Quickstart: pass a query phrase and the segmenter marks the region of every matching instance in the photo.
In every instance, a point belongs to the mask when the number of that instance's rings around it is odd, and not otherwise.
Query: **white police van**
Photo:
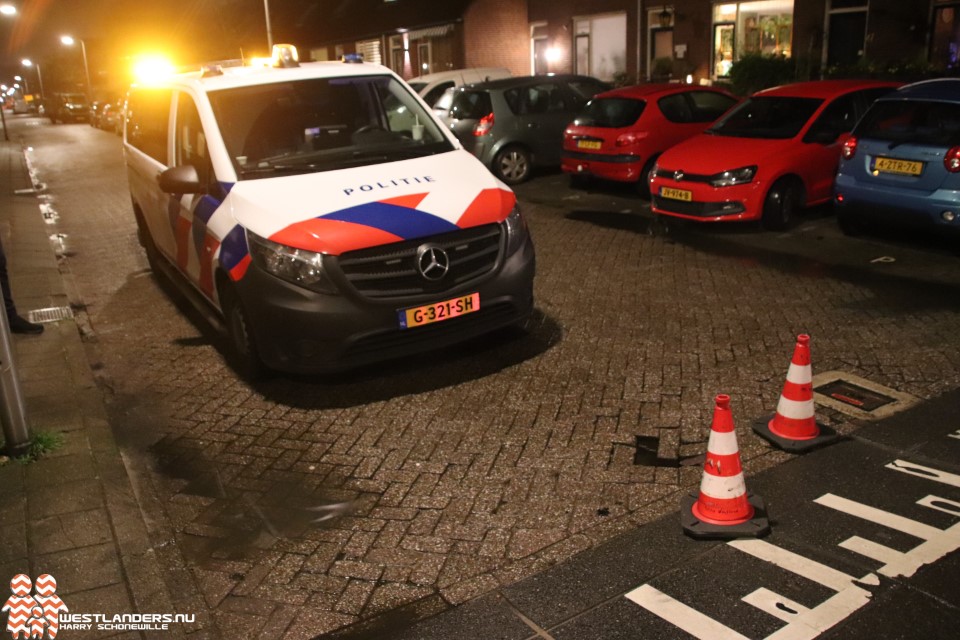
[[[342,62],[298,63],[293,49],[281,46],[275,56],[275,66],[213,67],[130,89],[126,107],[124,146],[130,187],[140,240],[154,269],[173,275],[201,309],[226,326],[240,368],[253,375],[265,368],[297,372],[328,372],[444,346],[525,320],[533,309],[534,249],[512,191],[488,172],[434,117],[412,90],[388,68],[348,58]]]

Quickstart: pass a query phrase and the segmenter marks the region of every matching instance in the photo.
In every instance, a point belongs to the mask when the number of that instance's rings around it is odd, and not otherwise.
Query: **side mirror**
[[[192,165],[187,164],[170,168],[162,172],[158,177],[158,182],[161,189],[164,193],[178,194],[199,193],[203,191],[196,168]]]

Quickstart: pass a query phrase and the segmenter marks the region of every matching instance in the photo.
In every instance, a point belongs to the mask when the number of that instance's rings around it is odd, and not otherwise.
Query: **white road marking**
[[[924,540],[930,540],[944,532],[940,529],[894,514],[831,494],[826,494],[814,500],[815,503],[891,528]]]
[[[892,469],[900,472],[949,485],[960,489],[960,475],[956,475],[928,467],[900,460],[896,460],[892,463],[886,465],[886,468]]]
[[[661,618],[701,640],[749,640],[748,638],[649,585],[643,585],[627,593],[625,597],[648,610]]]
[[[917,502],[917,504],[931,508],[952,515],[960,517],[960,503],[935,496],[929,495]],[[954,507],[956,509],[949,509],[948,506]]]
[[[755,607],[787,623],[793,622],[797,615],[807,613],[810,609],[767,589],[762,587],[742,598],[742,601]]]
[[[958,430],[952,433],[946,435],[948,436],[948,437],[956,439],[960,439],[960,430]]]

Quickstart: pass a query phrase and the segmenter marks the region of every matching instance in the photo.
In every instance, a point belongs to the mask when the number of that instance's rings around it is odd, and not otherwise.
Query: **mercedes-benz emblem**
[[[674,180],[678,182],[682,181],[684,176],[684,172],[681,170],[676,170],[674,174]]]
[[[449,258],[446,252],[441,248],[435,245],[430,244],[426,244],[419,247],[417,253],[417,262],[418,270],[425,279],[433,281],[437,281],[443,278],[447,273],[449,269]]]

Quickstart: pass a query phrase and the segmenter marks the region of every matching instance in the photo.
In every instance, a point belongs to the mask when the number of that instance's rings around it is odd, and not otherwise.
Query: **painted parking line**
[[[764,540],[740,539],[729,541],[727,545],[756,558],[830,589],[836,593],[815,607],[809,608],[761,586],[741,600],[787,624],[767,636],[765,640],[811,640],[840,623],[870,602],[873,594],[866,587],[880,586],[879,574],[892,578],[913,576],[921,566],[932,564],[960,548],[960,523],[943,529],[828,492],[812,501],[819,505],[917,538],[923,542],[908,551],[901,551],[859,536],[851,536],[837,546],[881,563],[881,568],[858,578]],[[740,633],[649,585],[645,584],[627,593],[626,598],[700,640],[747,638]],[[960,476],[937,469],[897,459],[884,468],[960,489]],[[960,517],[960,502],[934,495],[927,495],[915,503],[924,507]]]

